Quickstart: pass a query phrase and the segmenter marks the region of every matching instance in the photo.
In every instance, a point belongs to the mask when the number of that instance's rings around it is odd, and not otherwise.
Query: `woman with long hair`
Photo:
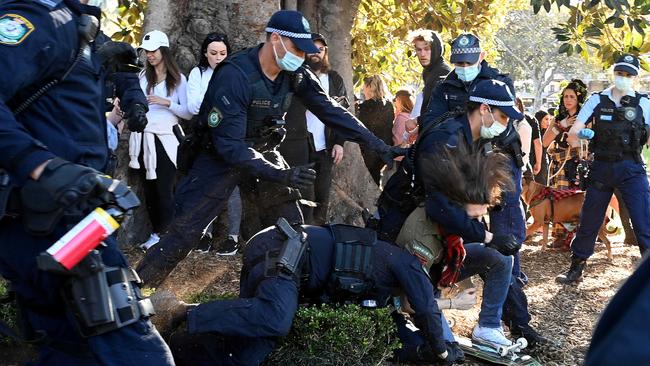
[[[548,153],[550,158],[549,167],[549,177],[548,184],[555,189],[575,189],[579,188],[575,184],[575,167],[580,158],[578,149],[572,149],[567,142],[568,132],[575,121],[581,107],[585,100],[587,92],[586,84],[578,79],[572,79],[562,91],[560,103],[554,120],[544,134],[542,143],[544,147],[548,148]],[[553,247],[561,247],[566,246],[565,239],[568,233],[566,229],[560,224],[557,224],[553,231],[554,242]]]
[[[363,88],[364,100],[359,106],[359,118],[368,129],[376,136],[388,145],[392,145],[392,131],[393,121],[395,117],[393,105],[390,101],[389,93],[386,85],[382,78],[378,75],[373,75],[365,78]],[[376,184],[380,185],[381,170],[384,164],[379,155],[372,151],[361,146],[362,155],[366,166]]]
[[[159,233],[163,233],[173,217],[173,189],[176,172],[176,160],[178,141],[173,131],[174,126],[178,125],[180,119],[190,119],[192,115],[187,108],[187,83],[171,53],[167,35],[160,31],[153,31],[146,34],[139,49],[145,51],[147,60],[144,69],[140,75],[140,85],[147,98],[149,105],[147,116],[148,123],[143,133],[131,133],[129,143],[130,167],[134,169],[144,169],[143,175],[145,180],[144,198],[151,222],[153,231],[150,237],[141,247],[147,249],[159,242]]]
[[[198,65],[190,71],[187,91],[188,109],[193,115],[198,115],[202,103],[214,70],[230,53],[231,49],[227,35],[220,33],[209,33],[202,43],[198,57],[199,61]],[[212,231],[213,224],[210,225],[204,237],[199,244],[197,250],[202,253],[206,253],[213,248],[217,250],[217,254],[222,255],[229,255],[237,253],[242,211],[242,204],[239,187],[235,187],[228,201],[227,211],[228,221],[228,237],[216,247],[212,245],[214,239]]]

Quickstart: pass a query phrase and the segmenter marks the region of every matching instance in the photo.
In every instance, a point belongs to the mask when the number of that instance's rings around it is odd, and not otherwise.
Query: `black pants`
[[[165,231],[171,222],[173,215],[173,193],[176,171],[176,167],[169,158],[160,140],[155,135],[156,162],[157,160],[156,173],[157,178],[153,180],[147,180],[144,166],[142,152],[139,158],[141,169],[141,175],[144,181],[144,191],[146,207],[155,233],[161,233]]]
[[[309,163],[316,163],[314,168],[317,173],[317,177],[314,185],[305,190],[301,190],[302,197],[317,203],[317,207],[313,208],[311,207],[303,206],[302,209],[306,224],[319,225],[325,224],[328,220],[327,214],[329,206],[329,201],[332,176],[333,161],[328,150],[310,151]]]

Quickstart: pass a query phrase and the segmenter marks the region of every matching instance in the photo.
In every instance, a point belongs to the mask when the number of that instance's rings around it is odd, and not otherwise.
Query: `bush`
[[[5,304],[0,304],[0,321],[4,322],[13,329],[16,329],[17,325],[17,312],[15,307],[15,303],[13,301]],[[6,297],[8,292],[7,288],[8,284],[5,280],[0,278],[0,299]],[[15,343],[12,339],[0,334],[0,345],[6,345]]]
[[[390,315],[391,310],[387,308],[368,310],[355,305],[346,305],[341,307],[323,306],[302,307],[298,310],[289,335],[281,341],[278,348],[269,357],[266,365],[332,365],[363,366],[378,365],[390,357],[395,349],[399,348],[400,344],[397,338],[395,325]]]

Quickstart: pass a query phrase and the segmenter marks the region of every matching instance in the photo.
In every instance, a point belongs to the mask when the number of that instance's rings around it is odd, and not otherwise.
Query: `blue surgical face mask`
[[[281,37],[280,41],[285,51],[285,57],[279,58],[274,45],[273,49],[275,56],[276,61],[279,67],[283,70],[292,72],[297,70],[304,62],[304,58],[299,57],[286,49]]]
[[[487,139],[491,139],[498,136],[506,130],[506,126],[496,121],[492,113],[491,109],[488,109],[489,113],[488,113],[491,117],[493,121],[490,127],[486,127],[483,120],[483,116],[481,116],[481,121],[482,125],[480,131],[480,137]]]
[[[477,62],[477,64],[465,67],[461,67],[457,66],[455,67],[455,71],[459,79],[463,81],[464,82],[470,82],[474,80],[478,75],[480,72],[480,66]]]
[[[616,75],[614,78],[614,82],[616,89],[617,89],[623,92],[628,92],[633,90],[633,78],[625,77]]]

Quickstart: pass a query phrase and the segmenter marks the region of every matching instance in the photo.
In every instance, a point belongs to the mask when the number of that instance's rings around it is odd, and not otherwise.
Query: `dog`
[[[526,236],[528,237],[534,233],[541,227],[543,227],[543,236],[541,246],[542,251],[546,250],[548,239],[549,223],[578,223],[580,220],[581,209],[585,198],[585,191],[580,191],[556,201],[552,201],[549,197],[544,198],[537,202],[531,207],[531,201],[537,197],[544,189],[548,187],[538,183],[531,179],[525,179],[522,188],[522,198],[528,207],[531,215],[535,221],[526,229]],[[612,260],[611,242],[607,237],[606,225],[603,223],[597,235],[607,248],[607,256],[610,261]],[[618,213],[618,202],[613,195],[606,212],[608,217],[611,217],[613,211]]]

